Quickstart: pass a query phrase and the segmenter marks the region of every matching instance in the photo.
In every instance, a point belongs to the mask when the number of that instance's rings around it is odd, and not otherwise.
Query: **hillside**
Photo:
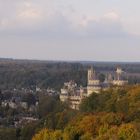
[[[19,89],[24,87],[25,88],[34,88],[37,86],[41,88],[48,88],[48,87],[52,88],[59,89],[62,87],[63,83],[69,81],[69,80],[73,80],[80,85],[81,85],[85,86],[86,84],[87,68],[92,65],[100,75],[100,73],[106,74],[115,70],[117,66],[121,66],[123,70],[127,73],[127,77],[129,81],[129,83],[133,84],[138,83],[140,82],[140,64],[138,63],[134,63],[104,62],[72,62],[46,61],[28,60],[24,60],[4,59],[0,59],[0,89],[10,89],[17,88]]]
[[[50,127],[49,123],[31,139],[34,140],[87,140],[108,140],[112,139],[119,140],[139,140],[140,138],[140,86],[125,86],[127,87],[119,88],[112,88],[107,91],[103,92],[99,94],[94,93],[89,97],[83,100],[80,112],[75,113],[74,117],[69,120],[67,124],[64,123],[66,118],[65,119],[64,113],[65,115],[69,112],[62,112],[62,116],[55,119],[56,123],[54,128]],[[45,121],[50,121],[49,119]],[[60,124],[61,121],[61,126]]]

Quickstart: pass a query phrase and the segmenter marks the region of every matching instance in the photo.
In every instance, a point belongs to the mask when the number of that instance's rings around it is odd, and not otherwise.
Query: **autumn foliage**
[[[110,89],[107,91],[103,91],[102,93],[98,94],[93,93],[91,96],[83,100],[82,105],[81,103],[80,111],[71,119],[69,121],[65,126],[61,128],[61,127],[55,129],[51,129],[43,128],[42,130],[35,134],[32,140],[139,140],[140,138],[140,86],[125,86],[127,87],[115,88]],[[60,122],[65,118],[63,115]],[[59,125],[62,126],[64,125]]]

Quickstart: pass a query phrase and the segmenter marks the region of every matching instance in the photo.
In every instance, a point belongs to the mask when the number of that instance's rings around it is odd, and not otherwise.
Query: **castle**
[[[66,82],[61,90],[60,96],[60,100],[63,102],[68,102],[70,107],[70,108],[79,110],[78,109],[82,99],[89,96],[93,93],[100,93],[101,90],[105,90],[111,86],[114,85],[118,86],[122,86],[128,84],[128,81],[123,79],[122,76],[123,72],[124,73],[120,67],[118,67],[115,74],[115,78],[113,78],[111,74],[108,74],[108,75],[103,82],[100,81],[93,67],[92,66],[89,70],[88,68],[87,79],[87,87],[78,87],[76,83],[74,81]]]

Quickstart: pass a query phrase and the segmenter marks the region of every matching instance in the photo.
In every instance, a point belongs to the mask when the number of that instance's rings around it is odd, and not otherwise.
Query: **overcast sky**
[[[52,60],[79,60],[102,61],[140,61],[140,7],[140,0],[0,0],[0,57],[11,58],[29,59]]]

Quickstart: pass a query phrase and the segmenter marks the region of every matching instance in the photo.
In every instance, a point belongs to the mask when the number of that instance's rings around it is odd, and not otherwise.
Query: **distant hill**
[[[60,89],[64,82],[71,80],[75,80],[79,85],[81,85],[85,86],[87,81],[87,68],[91,66],[92,65],[95,70],[99,73],[103,73],[104,74],[109,73],[113,71],[115,71],[116,67],[119,66],[127,73],[127,77],[129,81],[129,83],[140,83],[140,63],[116,62],[105,62],[85,61],[57,61],[29,60],[12,59],[8,58],[0,58],[0,88],[3,89],[21,88],[24,87],[33,87],[38,86],[42,88],[46,88],[51,87],[51,88]]]

